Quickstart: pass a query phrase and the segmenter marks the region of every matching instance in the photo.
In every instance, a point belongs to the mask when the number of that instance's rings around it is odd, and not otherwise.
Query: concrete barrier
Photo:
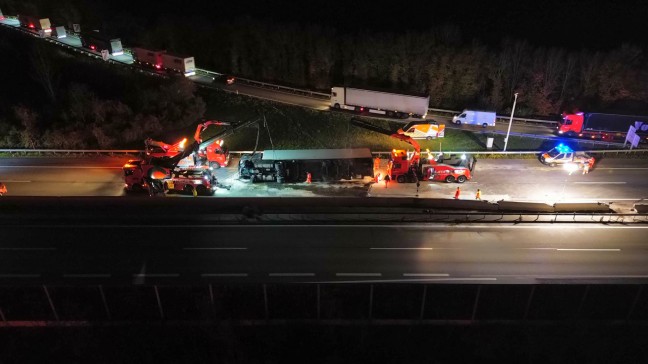
[[[613,212],[610,208],[608,204],[600,203],[555,203],[554,206],[555,212]]]
[[[520,202],[506,201],[500,201],[496,204],[499,207],[499,211],[514,212],[542,212],[551,213],[555,212],[554,206],[543,203]]]

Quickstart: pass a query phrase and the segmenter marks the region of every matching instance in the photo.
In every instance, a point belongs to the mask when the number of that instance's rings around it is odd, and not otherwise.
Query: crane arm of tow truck
[[[254,124],[258,125],[259,119],[253,119],[237,123],[228,123],[214,122],[208,125],[216,124],[217,125],[229,125],[230,127],[214,135],[207,139],[203,140],[200,139],[200,134],[204,129],[201,130],[197,129],[194,138],[198,144],[197,150],[205,148],[217,140],[222,139],[229,136],[233,134],[240,129]],[[200,124],[199,128],[206,124]]]

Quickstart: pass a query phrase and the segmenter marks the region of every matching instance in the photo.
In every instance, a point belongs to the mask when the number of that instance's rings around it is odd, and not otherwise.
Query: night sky
[[[461,29],[464,41],[469,41],[475,37],[491,44],[497,44],[506,36],[528,40],[534,45],[574,48],[607,49],[616,47],[625,42],[641,45],[647,45],[648,21],[648,2],[638,0],[622,1],[599,0],[591,1],[524,0],[503,2],[491,1],[468,2],[464,1],[387,1],[383,0],[323,1],[238,0],[234,1],[185,0],[182,7],[177,7],[177,1],[167,0],[152,2],[118,0],[110,2],[111,10],[120,9],[133,15],[151,18],[152,13],[165,14],[183,14],[189,16],[209,17],[215,20],[244,15],[281,22],[315,23],[332,25],[342,32],[360,30],[402,32],[410,30],[424,30],[443,24],[453,24]],[[120,7],[114,8],[114,3],[122,3]]]

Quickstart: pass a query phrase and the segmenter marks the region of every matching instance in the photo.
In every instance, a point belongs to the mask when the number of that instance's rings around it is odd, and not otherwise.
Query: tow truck
[[[463,183],[471,178],[471,172],[475,165],[476,160],[471,156],[462,155],[462,158],[455,158],[454,154],[449,157],[441,154],[436,158],[427,150],[427,158],[421,158],[421,149],[419,144],[401,128],[395,132],[356,118],[352,118],[350,122],[352,125],[383,134],[407,143],[414,147],[414,152],[409,152],[405,150],[393,149],[391,152],[387,172],[391,179],[401,183],[410,183],[417,182],[421,180],[427,180]]]
[[[561,143],[548,151],[541,154],[539,160],[544,164],[553,167],[559,165],[572,164],[581,165],[588,162],[593,157],[584,152],[575,151],[568,146]]]
[[[209,142],[205,142],[200,145],[199,149],[194,158],[187,158],[178,164],[183,167],[208,165],[210,169],[226,168],[229,164],[230,160],[229,150],[223,146],[224,141],[222,138],[213,139],[211,137]],[[156,141],[149,138],[145,142],[146,152],[148,157],[172,157],[183,151],[187,141],[186,137],[173,145],[158,141]],[[201,132],[211,125],[226,126],[230,126],[231,122],[213,121],[206,121],[197,127],[202,128]]]
[[[170,178],[164,180],[163,184],[164,190],[169,193],[174,192],[190,194],[196,193],[198,195],[202,195],[206,196],[214,194],[218,186],[216,177],[212,175],[211,171],[206,168],[186,168],[188,169],[174,170]]]
[[[258,118],[238,123],[219,124],[230,126],[226,129],[203,141],[200,134],[209,126],[217,122],[209,122],[198,125],[193,137],[193,142],[182,150],[173,155],[172,152],[159,156],[147,155],[145,159],[141,160],[130,160],[123,167],[126,191],[148,191],[150,196],[163,195],[165,191],[164,182],[173,178],[171,174],[178,166],[181,160],[193,160],[196,155],[201,148],[203,149],[215,141],[227,137],[242,128],[259,122]],[[181,169],[191,168],[196,166],[183,166]]]

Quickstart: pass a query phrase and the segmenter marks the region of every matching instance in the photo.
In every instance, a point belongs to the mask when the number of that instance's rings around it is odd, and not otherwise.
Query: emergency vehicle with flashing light
[[[575,151],[567,145],[561,143],[548,151],[541,154],[539,160],[544,164],[553,167],[560,165],[571,163],[580,164],[585,163],[592,157],[585,152]]]

